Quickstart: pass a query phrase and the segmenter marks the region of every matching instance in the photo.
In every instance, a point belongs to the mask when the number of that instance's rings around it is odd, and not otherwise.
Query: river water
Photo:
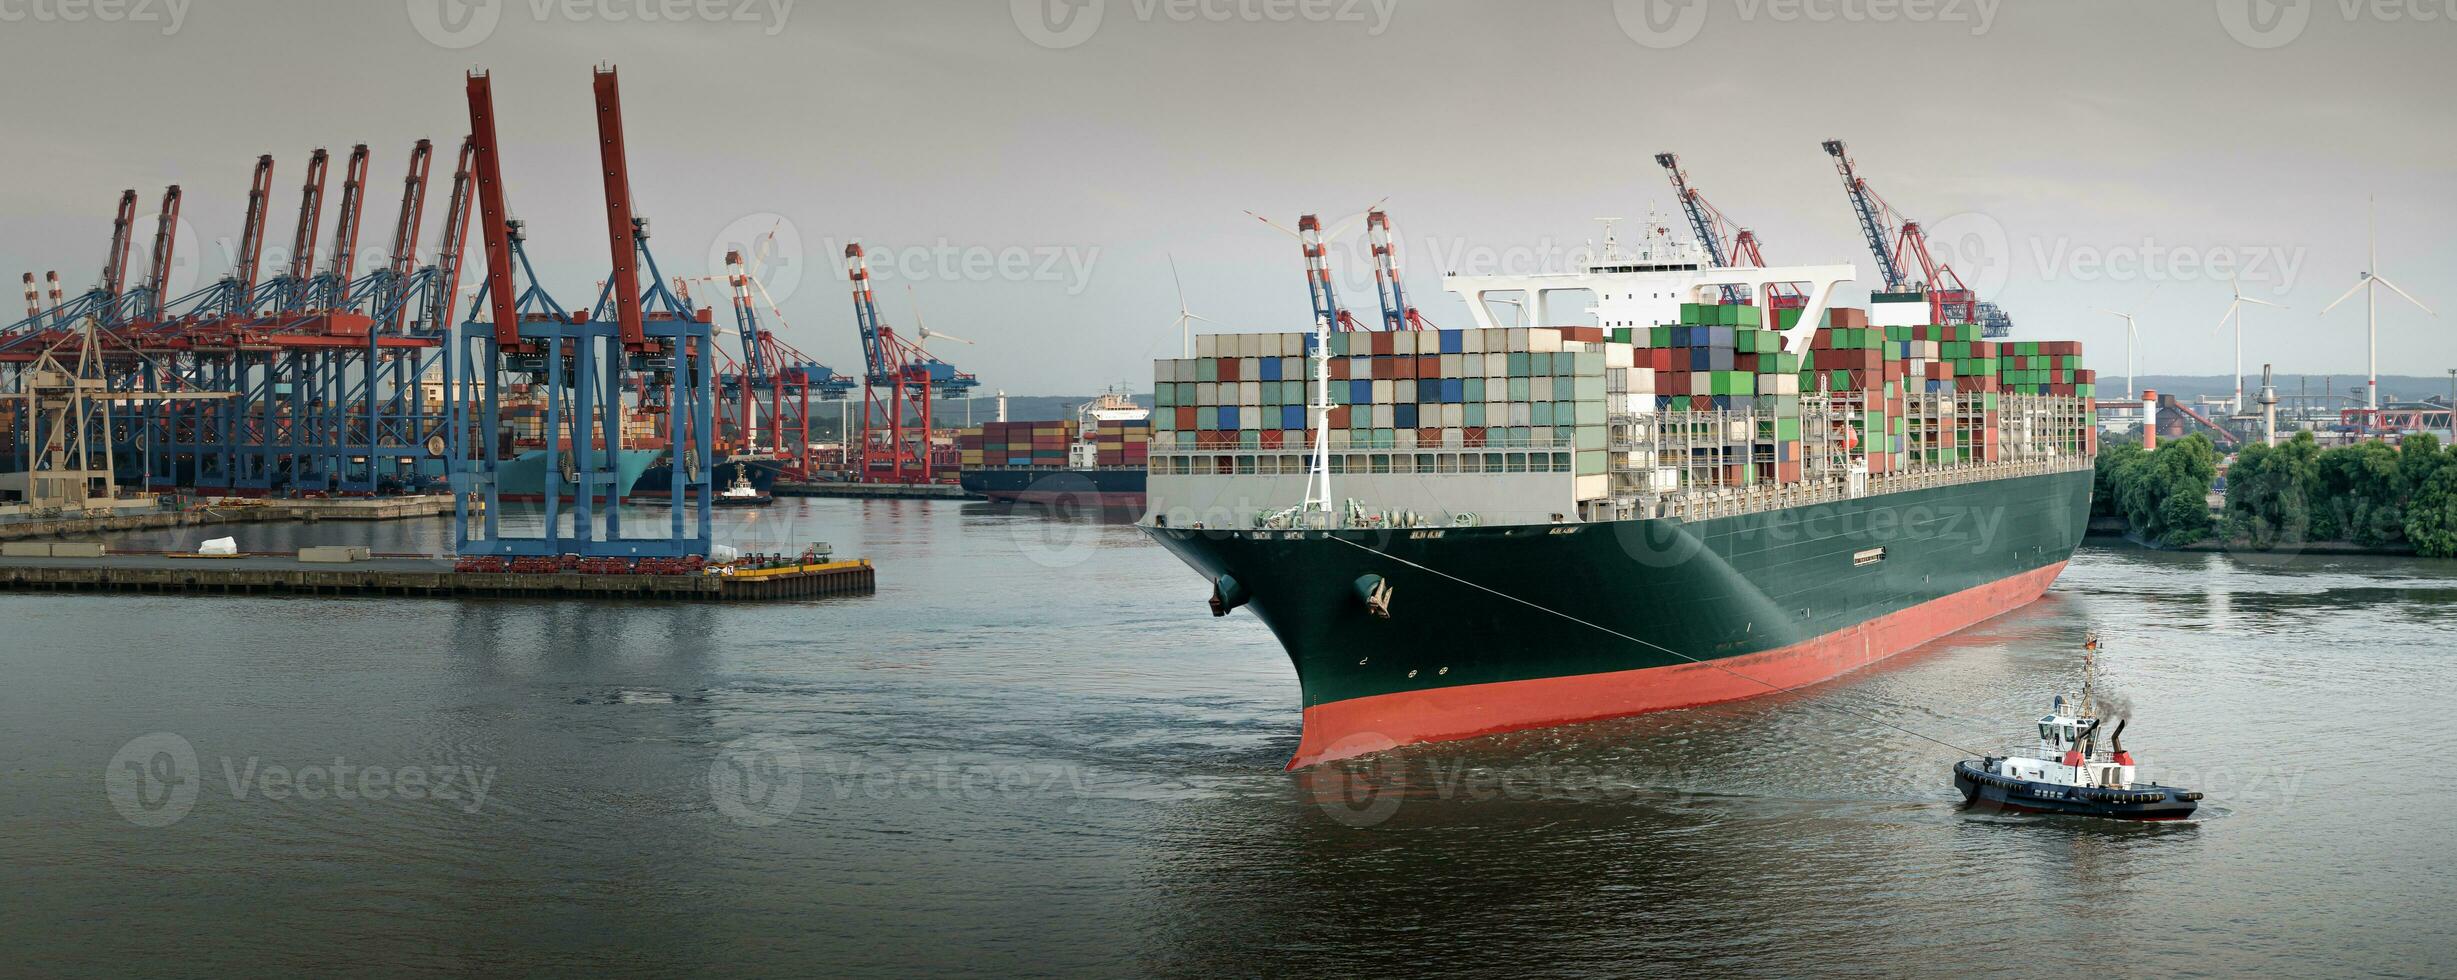
[[[760,606],[450,600],[0,595],[0,941],[11,973],[249,975],[267,972],[706,972],[801,975],[1494,973],[1576,975],[2023,972],[2446,976],[2457,969],[2457,829],[2445,766],[2457,753],[2457,565],[2381,558],[2164,554],[2091,543],[2042,602],[1840,681],[1767,699],[1397,752],[1293,775],[1280,771],[1298,736],[1297,685],[1275,641],[1249,614],[1213,620],[1201,580],[1128,527],[952,502],[810,501],[724,517],[728,541],[772,551],[819,539],[880,562],[876,596]],[[1980,749],[2012,748],[2054,693],[2077,684],[2077,644],[2091,628],[2106,636],[2105,679],[2136,706],[2128,741],[2152,777],[2209,793],[2199,820],[2145,826],[1963,812],[1947,780],[1954,753],[1889,726]],[[449,542],[443,521],[233,528],[246,549],[371,540],[379,551],[432,551]],[[125,540],[125,547],[192,545],[190,532]]]

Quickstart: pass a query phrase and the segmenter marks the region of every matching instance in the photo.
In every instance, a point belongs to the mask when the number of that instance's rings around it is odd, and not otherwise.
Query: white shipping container
[[[1506,337],[1506,345],[1500,348],[1503,352],[1514,353],[1521,353],[1528,352],[1530,340],[1528,328],[1511,328],[1501,331]]]
[[[1607,369],[1633,367],[1635,362],[1633,347],[1623,344],[1604,344],[1605,365]]]
[[[1397,355],[1414,355],[1418,353],[1418,338],[1421,332],[1413,331],[1399,331],[1391,334],[1392,340],[1392,354]]]
[[[1393,449],[1410,450],[1417,448],[1417,433],[1415,429],[1399,429],[1393,433]]]
[[[1479,354],[1485,352],[1485,330],[1461,330],[1461,349],[1464,354]]]
[[[1576,499],[1583,500],[1601,499],[1609,495],[1609,474],[1594,474],[1575,477],[1575,489]]]
[[[1532,404],[1525,402],[1513,402],[1508,404],[1506,414],[1507,421],[1503,424],[1512,427],[1527,427],[1532,425]]]
[[[1458,354],[1445,354],[1439,356],[1438,365],[1438,374],[1444,378],[1457,378],[1463,376],[1463,356]]]
[[[1251,381],[1258,380],[1261,376],[1259,358],[1254,356],[1240,357],[1237,367],[1239,373],[1238,376],[1241,381]]]
[[[1195,386],[1195,399],[1192,405],[1199,406],[1215,406],[1219,404],[1218,382],[1198,382]]]
[[[1242,406],[1258,406],[1261,402],[1261,383],[1253,381],[1244,381],[1237,384],[1238,397],[1238,404]]]
[[[1392,382],[1392,394],[1389,400],[1396,403],[1414,403],[1418,400],[1417,395],[1417,381],[1412,379],[1400,379]]]
[[[1458,428],[1464,425],[1464,405],[1457,403],[1448,403],[1440,406],[1439,426],[1447,428]]]
[[[1198,358],[1213,358],[1219,356],[1220,344],[1222,335],[1212,334],[1200,334],[1195,339],[1195,351]]]
[[[1371,406],[1371,427],[1381,429],[1395,428],[1394,406],[1387,403],[1382,403]]]
[[[1395,401],[1394,382],[1390,380],[1374,380],[1371,385],[1372,401],[1376,404],[1386,406]],[[1386,427],[1389,423],[1385,422],[1379,424]]]
[[[1257,430],[1263,428],[1263,412],[1246,406],[1239,411],[1239,429],[1244,430]],[[1277,420],[1274,419],[1273,427],[1277,428]]]
[[[1481,373],[1489,378],[1506,378],[1508,374],[1508,357],[1507,353],[1496,352],[1485,355],[1484,368]]]
[[[1558,352],[1563,350],[1563,334],[1558,328],[1529,328],[1528,335],[1528,350],[1532,352]]]
[[[1329,449],[1344,449],[1349,447],[1351,443],[1351,430],[1342,428],[1334,428],[1329,431]]]

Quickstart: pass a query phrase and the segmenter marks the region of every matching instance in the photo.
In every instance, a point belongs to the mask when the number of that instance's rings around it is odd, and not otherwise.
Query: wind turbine
[[[928,328],[924,322],[911,284],[907,282],[908,301],[914,309],[914,318],[918,336],[918,346],[926,353],[926,346],[931,338],[940,338],[969,345],[973,345],[973,341]]]
[[[2234,319],[2235,331],[2234,395],[2230,407],[2231,414],[2243,412],[2242,357],[2243,333],[2241,311],[2243,305],[2248,303],[2285,309],[2283,305],[2243,295],[2240,288],[2240,281],[2231,274],[2230,281],[2234,299],[2212,333],[2224,330],[2230,317]]]
[[[1186,300],[1178,270],[1172,253],[1168,259],[1180,306],[1176,322],[1181,331],[1183,346],[1182,357],[1191,359],[1194,355],[1191,340],[1191,326],[1193,322],[1199,321],[1225,327],[1226,325],[1212,319],[1191,313]]]
[[[2378,257],[2376,235],[2376,219],[2371,204],[2367,203],[2367,268],[2360,274],[2357,284],[2321,311],[2323,316],[2360,290],[2366,294],[2367,326],[2367,408],[2372,411],[2375,424],[2380,405],[2377,387],[2377,307],[2375,286],[2385,286],[2435,319],[2436,313],[2393,283],[2378,275]]]
[[[2136,394],[2135,381],[2135,372],[2136,364],[2135,349],[2138,339],[2138,333],[2135,321],[2136,314],[2132,312],[2121,312],[2094,308],[2094,311],[2123,319],[2127,325],[2127,394],[2129,399]],[[2155,284],[2139,303],[2135,304],[2137,309],[2146,305],[2149,299],[2155,295],[2159,284]]]

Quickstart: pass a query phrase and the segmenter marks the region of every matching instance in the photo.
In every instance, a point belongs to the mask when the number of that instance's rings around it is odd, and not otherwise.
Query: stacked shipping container
[[[1441,472],[1565,471],[1577,474],[1580,500],[1605,496],[1609,472],[1629,473],[1655,491],[1702,486],[1745,486],[1829,478],[1862,461],[1870,474],[2000,459],[2001,389],[2062,398],[2047,424],[2063,452],[2095,452],[2092,373],[2081,368],[2077,342],[2023,343],[2010,358],[1969,324],[1871,327],[1863,309],[1832,308],[1804,352],[1785,352],[1781,331],[1796,325],[1801,310],[1775,310],[1773,323],[1753,304],[1683,304],[1677,324],[1608,330],[1584,327],[1331,334],[1328,374],[1330,449],[1370,452],[1373,467],[1424,465],[1398,450],[1487,451],[1440,458]],[[1245,466],[1243,453],[1302,450],[1308,446],[1313,334],[1216,334],[1198,338],[1198,357],[1157,361],[1154,446],[1174,472],[1217,472],[1220,465]],[[1504,461],[1490,450],[1554,449]]]
[[[1063,468],[1071,464],[1071,451],[1081,437],[1077,421],[1030,421],[986,424],[962,430],[957,437],[958,456],[962,468],[1009,467]],[[1152,429],[1146,420],[1104,420],[1091,432],[1092,464],[1101,467],[1137,467],[1147,465]]]

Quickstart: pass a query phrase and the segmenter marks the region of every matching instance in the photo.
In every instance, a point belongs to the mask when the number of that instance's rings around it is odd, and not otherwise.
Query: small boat
[[[2085,685],[2079,698],[2056,697],[2050,713],[2038,720],[2039,745],[2037,757],[1991,756],[1955,763],[1953,782],[1968,804],[2016,811],[2090,816],[2129,820],[2180,820],[2192,816],[2204,794],[2186,789],[2137,781],[2135,760],[2120,742],[2129,719],[2120,718],[2102,753],[2095,740],[2102,725],[2092,693],[2090,655],[2085,653]],[[2096,652],[2097,640],[2087,641],[2085,651]]]
[[[724,490],[717,493],[711,502],[715,506],[737,507],[742,506],[758,506],[773,502],[772,493],[756,485],[745,471],[745,467],[737,464],[733,482]]]

